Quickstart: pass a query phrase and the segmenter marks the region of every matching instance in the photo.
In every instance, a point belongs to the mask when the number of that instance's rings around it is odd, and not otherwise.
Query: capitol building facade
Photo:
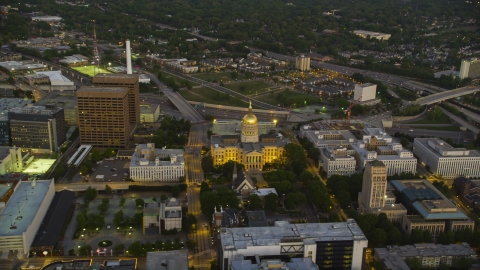
[[[255,171],[261,171],[266,163],[271,163],[283,155],[285,145],[291,142],[289,140],[280,135],[269,134],[259,135],[258,128],[258,118],[253,114],[251,104],[250,105],[248,112],[243,118],[241,124],[241,133],[236,135],[213,135],[211,138],[211,152],[214,166],[222,165],[231,160],[245,165],[245,170],[250,172]]]

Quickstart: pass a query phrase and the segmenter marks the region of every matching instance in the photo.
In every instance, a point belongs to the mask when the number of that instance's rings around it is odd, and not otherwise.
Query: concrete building
[[[22,108],[32,103],[32,100],[27,99],[11,98],[1,98],[0,101],[0,146],[10,146],[11,144],[10,125],[8,117],[8,110],[15,108]]]
[[[476,208],[480,206],[480,180],[476,180],[468,179],[464,177],[459,177],[454,180],[453,186],[458,196],[466,206],[467,205],[472,208]]]
[[[418,157],[420,162],[429,167],[433,173],[447,179],[451,179],[462,176],[469,178],[476,178],[480,177],[480,152],[477,150],[471,150],[464,148],[455,148],[444,141],[437,138],[415,138],[413,146],[413,153]]]
[[[309,71],[310,69],[310,57],[308,57],[304,55],[301,55],[296,57],[296,66],[295,64],[296,69],[297,69],[301,71]]]
[[[476,254],[472,248],[466,243],[461,244],[439,245],[433,244],[420,244],[401,246],[388,246],[385,248],[375,248],[375,260],[381,262],[386,269],[393,270],[410,270],[409,266],[404,261],[412,258],[416,258],[420,259],[423,268],[437,268],[442,265],[449,266],[454,266],[455,261],[460,258],[469,258],[474,259],[476,258]]]
[[[407,210],[400,204],[395,204],[395,199],[392,194],[387,195],[387,167],[380,161],[368,162],[365,168],[362,185],[362,191],[358,194],[359,208],[361,213],[378,214],[383,213],[387,215],[388,219],[393,222],[399,222],[402,220],[403,216],[407,214]],[[389,200],[389,204],[387,204],[387,197]]]
[[[356,173],[356,167],[355,150],[351,149],[349,145],[339,146],[333,147],[321,148],[320,153],[320,158],[323,165],[323,170],[327,173],[327,177],[334,175],[350,175]]]
[[[2,51],[1,53],[0,51],[0,62],[9,61],[18,61],[22,60],[22,55],[21,53],[9,52]]]
[[[106,148],[110,147],[115,148],[129,148],[132,142],[132,138],[136,125],[129,122],[130,111],[128,94],[129,90],[125,87],[83,87],[77,91],[78,122],[81,144],[92,145],[95,147]]]
[[[469,77],[467,78],[472,78],[472,79],[480,77],[480,59],[478,58],[469,58],[471,59],[466,59],[462,60],[460,69],[459,74],[459,78],[462,79]]]
[[[140,123],[153,123],[157,121],[159,117],[160,113],[160,105],[140,104]]]
[[[42,106],[56,107],[64,109],[64,115],[66,124],[70,126],[74,125],[78,125],[78,118],[77,103],[76,92],[70,91],[50,91],[43,97],[35,103],[35,105]]]
[[[284,221],[276,221],[274,227],[254,227],[224,228],[220,230],[217,255],[220,269],[225,270],[231,269],[233,261],[237,260],[237,255],[242,255],[245,260],[252,260],[256,257],[262,256],[270,259],[293,258],[309,258],[320,268],[337,268],[357,270],[362,269],[362,259],[364,251],[368,244],[368,240],[354,220],[350,218],[347,222],[335,223],[312,223],[294,224]]]
[[[140,118],[139,85],[139,79],[138,75],[132,74],[97,74],[92,80],[94,86],[107,87],[124,87],[128,88],[128,120],[131,125],[133,125],[133,131],[135,131],[137,126],[140,122]]]
[[[181,149],[156,149],[154,143],[149,143],[147,144],[141,144],[137,146],[134,153],[131,158],[130,165],[130,178],[135,181],[148,182],[174,182],[179,181],[179,178],[185,176],[184,151]]]
[[[19,147],[2,147],[4,146],[0,147],[0,175],[5,175],[6,173],[17,172],[21,172],[23,169],[23,162],[21,148]]]
[[[12,43],[16,44],[17,47],[24,48],[31,48],[35,49],[48,48],[52,48],[57,47],[62,45],[62,40],[59,38],[51,37],[47,37],[49,38],[32,38],[25,40],[20,40],[12,42]]]
[[[407,210],[407,215],[404,216],[402,222],[402,229],[410,234],[415,229],[424,231],[428,229],[435,238],[441,231],[454,231],[466,229],[474,229],[474,221],[471,220],[446,197],[427,180],[423,179],[421,180],[393,180],[389,183],[395,188],[396,195],[400,202]]]
[[[231,270],[251,270],[268,269],[297,270],[317,270],[320,268],[309,258],[291,258],[290,262],[286,262],[279,259],[264,259],[256,261],[261,257],[255,257],[255,262],[252,262],[252,260],[245,260],[242,255],[238,255],[235,260],[231,262]]]
[[[36,74],[37,76],[41,76],[43,75],[48,77],[49,81],[49,85],[38,85],[38,89],[45,91],[72,91],[77,90],[75,84],[71,80],[64,76],[63,76],[61,71],[43,71],[41,72],[37,72]]]
[[[8,111],[8,117],[10,126],[11,142],[13,146],[21,147],[23,149],[29,149],[35,152],[45,152],[58,151],[60,147],[66,140],[66,126],[63,109],[59,108],[44,106],[28,106],[26,107],[12,109]]]
[[[261,171],[263,167],[266,163],[271,163],[283,155],[284,146],[291,141],[280,136],[270,135],[258,135],[258,121],[252,110],[250,103],[249,112],[242,118],[241,131],[241,135],[215,135],[211,137],[211,147],[213,161],[215,166],[222,165],[230,160],[238,162],[245,166],[246,171]]]
[[[160,222],[160,232],[176,229],[179,232],[182,228],[182,209],[180,200],[172,197],[168,199],[164,202],[160,203],[160,214],[159,218]]]
[[[384,40],[388,40],[391,36],[391,34],[387,34],[378,32],[367,31],[363,30],[356,30],[352,32],[354,33],[354,34],[363,38],[367,38],[368,37],[372,39]]]
[[[177,270],[189,270],[188,263],[188,250],[184,249],[183,250],[167,251],[163,251],[147,252],[146,259],[146,268],[144,269],[151,270],[168,270],[172,269]]]
[[[21,181],[15,186],[14,191],[10,198],[6,203],[2,213],[2,222],[0,222],[0,250],[5,254],[16,254],[20,259],[28,256],[30,249],[32,243],[52,201],[55,194],[55,187],[53,179],[51,180],[29,181]]]
[[[91,64],[90,63],[90,59],[87,57],[79,54],[75,54],[71,56],[65,56],[63,59],[59,60],[59,63],[72,67],[73,67]]]
[[[354,95],[353,99],[358,101],[358,98],[360,102],[363,102],[372,100],[376,98],[376,91],[377,85],[370,83],[366,83],[364,84],[355,84]]]
[[[0,66],[4,67],[10,71],[15,75],[23,74],[31,72],[39,71],[48,70],[48,66],[44,64],[34,62],[30,60],[26,60],[24,61],[10,61],[0,62]]]

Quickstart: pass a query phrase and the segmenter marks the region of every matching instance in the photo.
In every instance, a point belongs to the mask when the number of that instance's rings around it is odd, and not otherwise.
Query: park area
[[[248,107],[248,103],[237,98],[231,96],[227,94],[205,87],[195,88],[191,90],[180,90],[178,93],[186,100],[212,104],[216,104],[228,106],[244,107]]]
[[[89,76],[92,77],[100,73],[111,73],[111,72],[105,69],[92,65],[88,65],[90,66],[85,66],[73,67],[71,68],[79,72]]]
[[[225,82],[229,82],[233,80],[231,74],[231,72],[219,72],[217,73],[205,73],[192,75],[192,77],[195,77],[202,80],[209,81],[215,81],[219,82],[221,81]],[[239,75],[235,78],[238,80],[242,80],[245,79],[245,76],[241,74],[237,74]]]
[[[311,105],[316,104],[321,105],[321,101],[319,97],[312,96],[297,92],[289,90],[284,90],[280,91],[267,94],[261,95],[254,99],[273,105],[285,107],[294,107],[294,108]]]
[[[267,83],[260,81],[243,81],[245,82],[240,82],[228,84],[225,85],[225,87],[234,91],[240,93],[244,95],[254,95],[262,93],[270,90],[273,86]]]

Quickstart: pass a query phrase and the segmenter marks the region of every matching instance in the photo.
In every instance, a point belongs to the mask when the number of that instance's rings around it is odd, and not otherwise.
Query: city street
[[[188,189],[188,213],[195,215],[198,223],[189,237],[197,243],[197,246],[194,251],[190,264],[195,266],[195,269],[201,269],[205,268],[209,269],[210,265],[209,262],[212,258],[214,251],[210,250],[211,246],[210,231],[209,229],[211,221],[201,213],[200,198],[200,183],[204,181],[203,172],[201,165],[201,154],[202,146],[208,144],[206,133],[208,128],[204,127],[209,123],[198,123],[192,125],[189,136],[189,140],[188,144],[185,148],[185,161],[186,179],[189,186]]]

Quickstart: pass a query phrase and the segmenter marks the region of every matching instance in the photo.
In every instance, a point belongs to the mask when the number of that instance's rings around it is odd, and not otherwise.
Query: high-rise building
[[[386,168],[384,164],[380,161],[375,160],[366,164],[363,178],[362,189],[360,200],[360,207],[361,211],[368,208],[380,208],[385,206],[385,197],[387,185],[387,177]]]
[[[134,125],[132,132],[136,129],[136,127],[140,122],[140,114],[139,91],[139,79],[138,75],[134,74],[98,74],[92,79],[94,86],[99,87],[128,87],[128,120],[131,125]]]
[[[390,193],[387,194],[387,167],[381,161],[375,160],[366,164],[362,184],[362,192],[360,192],[358,196],[359,204],[359,209],[361,213],[378,214],[383,213],[387,215],[388,219],[393,222],[399,222],[402,220],[403,216],[407,214],[406,208],[401,204],[395,204],[395,197]]]
[[[376,98],[376,90],[377,86],[374,84],[370,83],[367,83],[363,84],[356,84],[355,87],[353,100],[358,100],[361,102],[372,100]]]
[[[28,106],[23,108],[16,108],[8,111],[8,116],[10,128],[12,145],[37,152],[43,152],[58,151],[60,146],[66,141],[66,126],[63,108],[58,108],[54,106]]]
[[[462,60],[459,74],[459,78],[462,79],[469,77],[470,78],[476,78],[480,76],[480,59],[478,58],[469,58],[471,59],[466,59]]]
[[[296,57],[296,69],[300,70],[301,71],[309,71],[310,69],[310,57],[308,57],[304,55],[301,55]]]
[[[115,148],[126,148],[130,146],[133,127],[129,120],[129,114],[130,110],[129,103],[129,89],[126,87],[82,87],[77,91],[78,117],[81,144],[87,144],[95,147],[106,148],[110,147]]]

